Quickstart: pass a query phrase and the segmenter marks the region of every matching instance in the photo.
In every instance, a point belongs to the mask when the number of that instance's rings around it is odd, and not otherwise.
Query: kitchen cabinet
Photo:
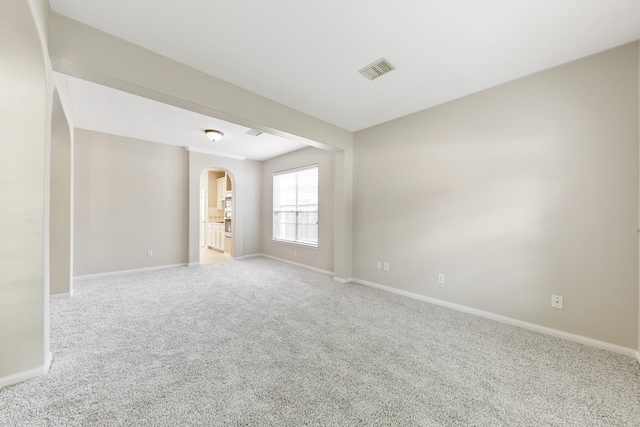
[[[204,242],[205,240],[205,247],[211,247],[211,239],[212,227],[211,229],[212,224],[207,223],[205,227],[205,237]]]
[[[219,209],[224,209],[224,200],[227,190],[227,180],[226,175],[216,180],[216,187],[217,207]]]
[[[206,245],[211,248],[223,252],[225,243],[224,227],[224,223],[208,223],[206,231]]]

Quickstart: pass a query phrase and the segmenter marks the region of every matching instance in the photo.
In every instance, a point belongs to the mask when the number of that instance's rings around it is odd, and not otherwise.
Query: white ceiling
[[[640,0],[334,0],[312,1],[288,0],[253,1],[247,0],[50,0],[51,8],[57,12],[348,130],[355,131],[464,96],[526,75],[629,42],[640,39]],[[396,70],[373,81],[366,80],[356,71],[383,56],[395,66]]]
[[[244,134],[249,128],[227,122],[114,89],[65,75],[74,108],[74,127],[161,143],[188,147],[192,150],[241,159],[264,160],[307,147],[305,144],[282,138],[266,133],[256,136]],[[204,134],[204,129],[215,129],[224,132],[224,138],[218,142],[211,142]]]

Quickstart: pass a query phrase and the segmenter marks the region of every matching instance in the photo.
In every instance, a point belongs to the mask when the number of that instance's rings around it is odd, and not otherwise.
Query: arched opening
[[[235,236],[235,181],[232,174],[227,169],[212,167],[203,170],[200,175],[199,196],[199,264],[207,264],[229,260],[235,256],[234,242]]]

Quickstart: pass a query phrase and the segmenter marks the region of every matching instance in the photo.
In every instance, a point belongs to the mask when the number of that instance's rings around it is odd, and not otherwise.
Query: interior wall
[[[71,294],[72,290],[72,177],[72,148],[71,131],[57,91],[53,99],[51,125],[50,194],[50,294]]]
[[[188,222],[187,155],[183,148],[85,130],[75,129],[75,225],[74,276],[78,276],[186,263],[188,250],[187,231]],[[147,256],[148,249],[154,253],[151,257]]]
[[[262,162],[250,160],[245,160],[244,167],[245,178],[246,182],[252,184],[246,186],[244,208],[246,212],[252,214],[245,215],[244,234],[244,254],[248,255],[261,253],[261,219],[261,202],[262,190],[261,186],[262,174]]]
[[[353,226],[353,160],[354,150],[350,148],[335,153],[335,175],[334,238],[334,280],[347,282],[352,280],[352,267],[353,247],[352,242]]]
[[[233,219],[232,223],[233,249],[233,257],[240,258],[246,254],[245,243],[248,249],[259,246],[260,236],[245,233],[245,227],[249,230],[253,229],[255,224],[259,219],[260,212],[250,208],[253,201],[255,188],[260,188],[260,182],[256,179],[256,175],[252,170],[256,167],[253,161],[235,159],[197,152],[189,151],[188,156],[189,181],[188,188],[189,197],[188,242],[189,264],[195,264],[199,262],[199,195],[201,172],[206,169],[222,169],[228,171],[233,179],[232,185],[233,193]]]
[[[639,139],[638,74],[638,43],[632,43],[358,132],[354,136],[354,277],[392,287],[629,348],[638,348],[638,144]],[[551,294],[564,296],[564,310],[550,308]],[[390,262],[389,272],[376,269],[376,261]],[[438,274],[445,274],[445,284],[438,283]]]
[[[45,244],[48,231],[46,216],[48,143],[50,103],[49,70],[45,55],[46,32],[38,27],[31,9],[36,2],[12,1],[0,3],[0,40],[7,41],[0,50],[0,160],[0,293],[0,387],[42,374],[48,369],[48,317],[47,313],[48,285]]]
[[[264,161],[262,167],[262,250],[264,254],[303,264],[326,271],[334,272],[334,251],[335,165],[335,152],[310,147]],[[306,246],[273,241],[273,173],[281,171],[305,166],[318,163],[319,181],[319,212],[318,247],[314,248]]]
[[[63,73],[186,109],[287,138],[303,142],[310,146],[331,150],[345,154],[341,159],[341,166],[334,178],[337,193],[341,197],[334,209],[336,226],[334,268],[337,278],[347,279],[351,277],[352,227],[352,172],[353,134],[345,130],[238,87],[98,30],[53,12],[50,21],[50,53],[55,70]],[[195,243],[190,248],[189,262],[198,262]],[[191,224],[190,241],[197,239],[197,229]]]

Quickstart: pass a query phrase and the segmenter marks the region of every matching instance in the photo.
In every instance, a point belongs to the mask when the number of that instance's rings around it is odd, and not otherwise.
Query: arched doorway
[[[204,170],[200,173],[199,200],[199,264],[207,264],[229,260],[234,256],[234,239],[235,183],[232,174],[225,169],[212,167]]]

